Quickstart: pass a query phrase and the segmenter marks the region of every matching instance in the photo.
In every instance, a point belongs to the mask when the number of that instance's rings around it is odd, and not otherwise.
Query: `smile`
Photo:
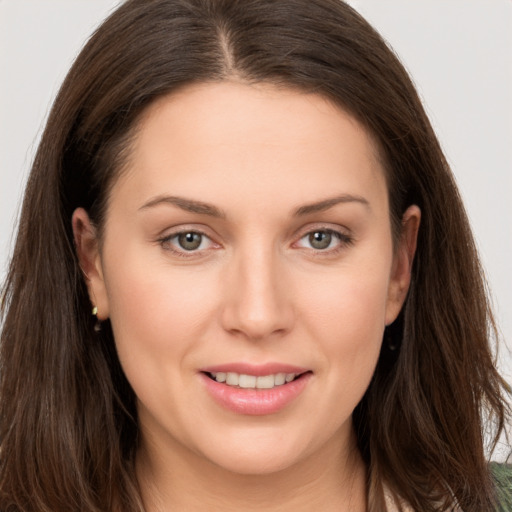
[[[275,387],[280,386],[293,381],[301,374],[293,373],[279,373],[260,376],[245,374],[241,374],[233,372],[210,372],[208,375],[217,382],[224,383],[229,386],[247,389],[272,389]]]
[[[312,379],[314,373],[309,369],[280,364],[270,364],[258,366],[234,363],[202,369],[199,374],[208,394],[221,408],[237,414],[250,415],[262,415],[275,414],[285,409],[298,399],[308,386]]]

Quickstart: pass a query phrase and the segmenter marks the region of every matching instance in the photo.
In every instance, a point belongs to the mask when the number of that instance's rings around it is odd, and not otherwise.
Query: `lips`
[[[301,374],[291,373],[280,373],[258,376],[245,374],[241,374],[234,372],[211,372],[209,374],[212,379],[220,383],[224,383],[229,386],[238,387],[246,389],[271,389],[277,386],[281,386],[294,380]]]
[[[274,414],[284,409],[292,402],[297,399],[306,387],[312,376],[312,372],[304,368],[281,364],[251,365],[240,363],[235,363],[201,369],[200,375],[207,391],[214,401],[223,408],[238,414],[255,415]]]

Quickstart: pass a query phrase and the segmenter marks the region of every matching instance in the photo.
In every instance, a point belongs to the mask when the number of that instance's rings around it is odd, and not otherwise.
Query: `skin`
[[[404,215],[400,240],[393,246],[385,177],[371,138],[356,120],[321,97],[271,86],[225,82],[191,86],[154,102],[142,117],[127,169],[113,186],[101,242],[84,209],[78,209],[72,218],[76,244],[93,304],[97,305],[99,319],[110,318],[121,364],[137,396],[142,445],[136,465],[147,510],[286,510],[366,511],[365,468],[355,446],[351,415],[368,386],[378,358],[384,328],[397,317],[407,293],[421,212],[413,205]],[[313,373],[302,393],[279,412],[262,416],[240,415],[219,406],[206,391],[198,371],[206,366],[240,361],[253,363],[282,362],[306,368]],[[164,195],[210,204],[221,216],[189,211],[163,200]],[[199,250],[187,251],[179,246],[178,232],[204,232]],[[332,233],[326,250],[312,245],[310,232]],[[301,207],[343,197],[336,203],[296,214]]]

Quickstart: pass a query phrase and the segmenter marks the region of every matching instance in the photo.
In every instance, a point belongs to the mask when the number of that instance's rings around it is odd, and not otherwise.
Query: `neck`
[[[137,472],[143,499],[147,512],[165,512],[173,510],[184,510],[191,512],[208,510],[239,511],[257,511],[304,512],[318,509],[327,512],[366,512],[366,470],[355,442],[355,435],[351,431],[349,443],[329,443],[319,452],[281,471],[258,475],[234,473],[205,460],[181,445],[176,445],[166,454],[147,443],[143,443],[137,459]]]

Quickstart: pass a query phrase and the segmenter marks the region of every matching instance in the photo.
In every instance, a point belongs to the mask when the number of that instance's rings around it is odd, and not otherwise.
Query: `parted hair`
[[[454,179],[410,78],[388,45],[362,17],[340,0],[127,0],[97,29],[76,59],[52,107],[27,183],[14,251],[2,293],[0,365],[0,508],[2,512],[108,511],[139,512],[144,510],[135,473],[135,458],[139,441],[136,399],[120,365],[108,320],[96,334],[85,281],[74,249],[71,218],[76,207],[85,208],[100,232],[107,214],[109,193],[126,163],[142,112],[156,99],[193,83],[235,80],[247,83],[262,82],[322,95],[359,120],[376,141],[388,186],[390,218],[395,238],[399,236],[402,214],[411,203],[421,207],[422,217],[409,294],[397,320],[386,330],[378,363],[368,390],[352,415],[359,447],[367,466],[368,511],[385,511],[383,487],[421,512],[449,510],[456,501],[465,512],[491,512],[495,495],[488,470],[485,438],[493,448],[509,414],[504,382],[496,371],[493,350],[496,331],[487,296],[486,285],[467,218]]]

